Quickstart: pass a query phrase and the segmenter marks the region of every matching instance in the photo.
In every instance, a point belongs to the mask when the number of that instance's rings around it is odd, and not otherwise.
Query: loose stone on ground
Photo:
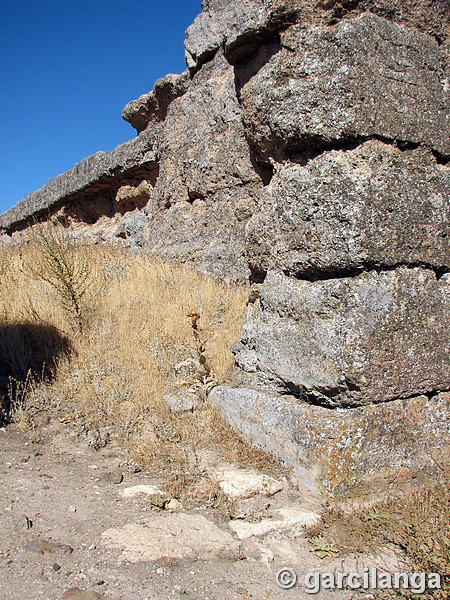
[[[198,560],[207,560],[214,557],[237,559],[239,555],[239,543],[228,533],[201,515],[183,514],[162,514],[157,517],[142,523],[134,523],[128,524],[121,528],[107,530],[101,535],[105,548],[120,550],[123,560],[131,562],[154,561],[164,558]]]
[[[257,494],[261,494],[269,497],[283,489],[283,484],[272,477],[249,469],[225,469],[216,471],[213,476],[218,482],[220,487],[225,494],[231,498],[249,498]]]

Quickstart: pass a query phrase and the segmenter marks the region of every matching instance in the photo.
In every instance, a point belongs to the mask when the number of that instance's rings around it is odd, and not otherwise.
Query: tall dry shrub
[[[85,253],[80,250],[79,245],[62,226],[55,225],[50,222],[35,226],[32,233],[32,240],[37,249],[37,261],[30,265],[30,270],[35,278],[46,283],[54,290],[57,301],[66,314],[73,329],[79,333],[84,331],[86,323],[86,297],[92,286],[91,275],[91,269]]]

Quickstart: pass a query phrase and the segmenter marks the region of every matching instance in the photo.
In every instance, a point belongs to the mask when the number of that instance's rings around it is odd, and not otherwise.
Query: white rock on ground
[[[283,508],[274,512],[281,514],[282,520],[274,519],[265,519],[255,523],[241,520],[230,521],[229,525],[240,540],[255,536],[262,536],[272,531],[289,529],[292,527],[310,526],[316,522],[320,517],[317,513],[308,510]]]
[[[108,549],[117,549],[122,551],[122,560],[130,562],[153,561],[163,558],[198,560],[208,560],[214,557],[237,559],[239,555],[240,545],[229,533],[220,529],[213,523],[200,515],[176,514],[160,515],[144,524],[128,524],[121,528],[107,530],[102,535],[103,544]]]
[[[301,526],[308,527],[312,525],[317,522],[320,518],[319,514],[315,512],[303,509],[297,508],[283,508],[275,510],[275,512],[280,514],[283,518],[283,528],[289,528],[295,526]]]
[[[182,503],[178,501],[178,500],[174,498],[169,501],[165,508],[166,510],[170,510],[174,511],[177,510],[181,510],[183,507]]]
[[[270,496],[283,489],[283,484],[268,475],[259,473],[253,470],[247,469],[240,469],[236,470],[228,469],[214,472],[213,477],[218,483],[224,494],[234,499],[243,498],[249,498],[257,494]]]
[[[266,519],[255,523],[238,520],[229,522],[230,527],[241,541],[242,540],[255,536],[261,536],[281,528],[282,524],[282,521]]]

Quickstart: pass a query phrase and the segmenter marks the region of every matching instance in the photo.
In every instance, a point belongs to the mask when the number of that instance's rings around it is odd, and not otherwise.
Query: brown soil
[[[311,546],[300,530],[276,531],[258,538],[253,537],[241,542],[234,537],[233,544],[239,545],[239,556],[224,555],[204,560],[198,559],[194,547],[191,560],[168,556],[152,561],[130,562],[120,548],[112,549],[106,547],[102,533],[134,523],[149,527],[156,526],[168,511],[155,512],[149,508],[148,498],[142,495],[131,498],[122,496],[122,489],[140,484],[161,486],[162,482],[146,472],[132,472],[120,450],[110,445],[100,450],[90,448],[76,431],[53,418],[39,429],[40,443],[32,443],[14,424],[0,430],[1,478],[0,522],[0,600],[58,600],[69,597],[68,590],[76,588],[86,593],[73,591],[72,599],[153,600],[180,598],[200,600],[249,600],[312,598],[304,589],[304,574],[311,571],[361,570],[364,566],[395,568],[395,561],[388,553],[378,557],[354,556],[345,559],[330,557],[320,560],[311,550]],[[247,501],[258,521],[258,510],[270,517],[271,507],[295,508],[305,504],[295,487],[285,477],[284,490],[269,498],[254,498]],[[233,536],[224,513],[206,503],[177,511],[180,519],[185,515],[202,515],[221,530],[225,539]],[[299,576],[296,588],[284,590],[277,586],[275,576],[282,567],[293,567]],[[373,596],[344,590],[331,593],[334,600],[369,598]],[[111,475],[123,472],[123,481],[118,484],[111,482]],[[325,600],[331,596],[325,591],[313,597]],[[65,546],[59,547],[51,544],[69,545],[74,551],[67,554]],[[33,548],[48,550],[42,554],[35,552]],[[198,539],[202,541],[203,532],[198,530]]]

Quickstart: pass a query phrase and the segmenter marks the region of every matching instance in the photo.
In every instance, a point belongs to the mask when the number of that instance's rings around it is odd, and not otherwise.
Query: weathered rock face
[[[450,212],[450,180],[448,167],[437,164],[433,154],[422,149],[401,151],[393,146],[374,140],[362,144],[353,150],[324,152],[304,165],[292,164],[280,167],[261,195],[260,206],[246,225],[246,243],[250,264],[254,272],[265,272],[270,268],[278,268],[288,275],[306,279],[316,279],[353,274],[359,270],[407,265],[427,265],[438,271],[450,267],[449,238]]]
[[[356,277],[309,282],[287,277],[275,271],[270,271],[261,289],[259,301],[249,307],[241,341],[235,348],[237,364],[245,371],[255,374],[255,380],[267,388],[292,393],[315,404],[331,406],[354,406],[381,402],[450,388],[448,329],[450,317],[450,288],[447,274],[437,281],[434,272],[429,270],[401,268],[385,272],[366,272]]]
[[[295,25],[281,34],[281,48],[246,84],[245,79],[251,75],[251,67],[238,72],[241,83],[240,97],[244,108],[244,117],[250,139],[263,157],[272,156],[281,160],[286,153],[374,136],[394,140],[425,144],[443,155],[450,154],[450,80],[445,76],[444,57],[435,41],[429,36],[393,23],[368,12],[353,20],[344,20],[333,27],[315,27],[307,30],[301,25]]]
[[[156,81],[153,91],[143,95],[138,99],[131,102],[125,106],[122,112],[122,118],[128,122],[140,133],[148,127],[160,122],[164,121],[169,106],[174,99],[183,95],[188,89],[190,82],[189,74],[186,72],[180,75],[170,74]]]
[[[143,180],[134,185],[124,185],[119,188],[116,195],[115,200],[120,211],[127,212],[136,208],[143,208],[148,202],[151,196],[153,188],[150,182],[146,180]]]
[[[28,196],[14,207],[0,216],[0,227],[10,234],[32,223],[34,218],[46,218],[63,207],[69,213],[73,213],[74,217],[91,224],[95,223],[101,216],[114,214],[114,200],[119,188],[128,183],[130,179],[135,183],[136,179],[149,181],[154,186],[158,173],[157,147],[160,132],[159,127],[146,131],[144,135],[121,145],[111,152],[99,152],[85,159],[69,171],[53,179],[44,187]]]
[[[186,32],[185,52],[186,62],[190,69],[197,69],[213,57],[218,48],[223,47],[230,62],[235,62],[253,53],[264,41],[275,38],[279,32],[285,29],[292,23],[333,25],[343,18],[353,19],[363,12],[368,11],[395,22],[400,22],[425,32],[441,43],[449,39],[448,22],[449,4],[444,0],[321,0],[314,2],[308,0],[243,0],[239,2],[223,0],[207,0],[202,3],[203,11]]]
[[[265,39],[276,36],[279,29],[297,20],[304,8],[304,2],[296,0],[244,0],[238,3],[225,0],[210,0],[203,3],[203,11],[186,32],[185,53],[186,62],[189,68],[195,69],[214,56],[219,47],[223,47],[227,57],[232,63],[256,50]]]
[[[179,201],[189,202],[211,196],[222,190],[233,190],[250,185],[257,187],[260,181],[252,166],[242,120],[241,109],[236,96],[234,71],[220,52],[214,60],[203,68],[194,78],[188,92],[171,106],[165,124],[164,135],[162,140],[160,177],[155,199],[162,205],[170,206]]]
[[[238,273],[241,279],[248,277],[248,269],[243,250],[243,242],[245,221],[252,215],[253,200],[262,186],[261,180],[252,165],[241,116],[241,111],[236,95],[233,69],[219,53],[213,61],[207,65],[194,77],[188,92],[171,105],[167,116],[161,147],[160,173],[153,197],[146,210],[156,227],[152,230],[156,234],[147,241],[149,246],[161,247],[161,237],[165,246],[159,250],[165,257],[189,259],[191,255],[210,272],[228,278],[231,272]]]
[[[0,217],[0,225],[8,236],[30,225],[34,216],[65,214],[69,223],[94,225],[104,238],[122,239],[159,257],[194,263],[200,270],[225,279],[255,282],[240,342],[235,346],[237,379],[246,389],[222,388],[212,395],[236,425],[296,466],[308,486],[337,496],[369,494],[369,487],[386,485],[397,469],[407,466],[406,479],[423,467],[430,476],[433,465],[425,457],[428,448],[444,456],[450,439],[445,423],[449,389],[450,153],[449,3],[442,0],[204,0],[203,11],[188,30],[185,46],[188,71],[158,80],[153,91],[126,105],[122,116],[136,128],[139,137],[112,152],[93,155]]]

